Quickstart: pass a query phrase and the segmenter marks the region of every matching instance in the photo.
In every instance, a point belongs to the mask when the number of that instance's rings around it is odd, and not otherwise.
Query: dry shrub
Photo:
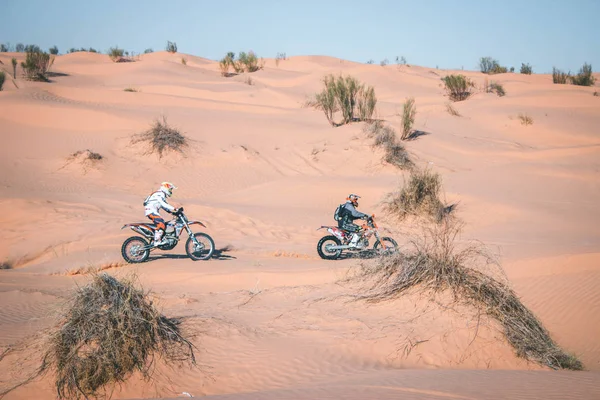
[[[528,125],[532,125],[533,123],[533,119],[529,116],[526,114],[520,113],[518,116],[518,117],[521,122],[521,124],[526,126]]]
[[[476,308],[480,313],[493,318],[500,324],[503,334],[516,351],[517,356],[554,369],[565,369],[580,370],[584,367],[577,358],[564,352],[552,339],[549,333],[531,311],[527,309],[509,286],[498,263],[481,244],[471,242],[459,248],[456,237],[460,234],[461,225],[457,220],[445,220],[443,224],[425,227],[422,237],[412,241],[412,250],[396,253],[380,258],[376,264],[363,266],[361,277],[368,280],[372,284],[360,298],[370,302],[379,302],[397,298],[410,291],[427,292],[433,295],[448,291],[452,294],[452,302]]]
[[[134,278],[119,280],[106,274],[96,274],[88,285],[78,288],[71,300],[55,332],[51,334],[48,348],[44,356],[40,373],[52,372],[55,376],[55,384],[59,399],[76,399],[94,397],[105,394],[117,384],[125,382],[134,372],[138,372],[147,380],[151,380],[157,359],[163,359],[168,362],[195,364],[194,345],[181,335],[180,320],[166,317],[157,310],[150,299],[150,294],[137,286]]]
[[[449,114],[453,116],[459,116],[460,118],[461,114],[451,105],[453,104],[449,102],[447,103],[446,104],[446,109]]]
[[[408,153],[403,145],[398,142],[396,133],[393,128],[385,125],[380,121],[376,121],[371,123],[367,123],[363,129],[366,134],[369,138],[374,138],[373,147],[381,147],[385,150],[384,161],[401,169],[411,169],[414,165]]]
[[[452,101],[462,101],[467,99],[472,93],[472,89],[475,85],[470,79],[463,75],[449,75],[441,79],[444,83],[445,88],[449,96]]]
[[[14,269],[14,261],[9,259],[4,260],[6,261],[0,262],[0,270]]]
[[[177,130],[169,126],[165,117],[163,116],[162,121],[157,119],[147,131],[137,134],[132,137],[131,143],[146,142],[149,144],[151,153],[157,152],[160,158],[162,158],[163,154],[168,151],[172,151],[182,153],[187,146],[189,146],[188,139]]]
[[[402,124],[402,131],[401,140],[407,140],[412,132],[412,129],[414,122],[416,114],[416,109],[415,102],[414,98],[410,97],[406,101],[403,105]]]
[[[3,89],[3,85],[5,81],[6,75],[4,71],[0,71],[0,91],[4,90]]]
[[[25,61],[21,63],[26,78],[30,80],[48,82],[47,73],[54,62],[55,56],[40,50],[35,50],[27,51]]]
[[[129,88],[125,88],[124,91],[129,92],[136,92],[140,91],[136,89],[131,87],[127,87]]]
[[[593,93],[593,96],[597,97],[600,96],[600,93],[596,91]]]
[[[403,220],[408,216],[424,217],[440,223],[451,210],[451,208],[445,206],[439,198],[442,186],[442,180],[440,174],[426,169],[422,170],[418,169],[411,169],[409,181],[402,186],[399,190],[388,194],[383,203],[383,210],[390,215],[397,218],[399,220]]]

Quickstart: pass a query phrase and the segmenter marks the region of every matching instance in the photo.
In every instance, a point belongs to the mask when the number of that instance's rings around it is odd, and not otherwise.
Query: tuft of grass
[[[287,57],[285,52],[283,53],[278,52],[275,59],[276,66],[279,66],[280,61],[283,60],[287,60]]]
[[[129,92],[136,92],[140,91],[136,89],[131,87],[128,87],[124,89],[124,91]]]
[[[447,102],[446,105],[446,109],[449,114],[453,116],[457,116],[459,117],[462,115],[453,107],[451,102]]]
[[[13,79],[16,79],[16,73],[17,63],[17,59],[13,57],[11,60],[11,62],[13,69]]]
[[[494,82],[489,83],[489,85],[486,77],[484,84],[484,91],[487,93],[495,93],[500,97],[504,96],[506,93],[503,87],[500,83]]]
[[[531,75],[532,73],[532,69],[531,65],[522,63],[520,70],[520,73],[523,74]]]
[[[181,134],[178,130],[169,126],[165,117],[163,116],[162,121],[158,119],[154,121],[150,128],[146,131],[133,136],[131,142],[133,144],[140,142],[145,142],[150,145],[150,153],[158,153],[160,159],[164,155],[162,154],[168,151],[183,153],[184,149],[189,146],[189,142],[187,138]]]
[[[168,52],[172,53],[176,53],[178,50],[176,42],[174,42],[168,41],[166,46],[165,49]]]
[[[593,86],[595,82],[595,79],[592,74],[592,65],[585,63],[580,69],[577,75],[571,77],[572,84],[582,86]]]
[[[414,122],[416,114],[416,110],[415,101],[413,97],[409,97],[403,105],[402,121],[401,123],[402,127],[402,131],[401,140],[407,140],[411,135]]]
[[[364,266],[361,277],[370,279],[375,282],[367,293],[359,298],[371,302],[380,302],[398,298],[410,291],[434,295],[448,291],[452,296],[451,303],[474,307],[479,313],[490,317],[498,322],[505,337],[515,350],[517,356],[554,369],[583,370],[583,365],[576,357],[563,351],[552,339],[549,333],[538,319],[520,300],[507,283],[501,267],[483,245],[473,242],[460,246],[457,239],[463,224],[455,220],[445,220],[442,224],[425,227],[422,236],[412,241],[412,248],[383,257],[373,266]]]
[[[187,65],[187,59],[184,57],[182,57],[181,60],[181,62],[183,65]]]
[[[371,119],[376,107],[377,100],[374,89],[361,83],[355,78],[348,76],[345,77],[341,76],[336,77],[331,74],[323,77],[324,88],[320,93],[316,94],[314,100],[307,103],[324,112],[329,123],[333,126],[340,126],[355,121],[367,121]],[[336,112],[342,112],[342,121],[339,123],[335,122],[333,118]]]
[[[447,209],[439,198],[442,185],[442,180],[440,174],[429,170],[411,169],[409,181],[403,185],[400,189],[394,192],[388,193],[383,203],[383,210],[388,214],[396,218],[400,221],[404,220],[407,216],[422,217],[437,222],[441,222],[447,214]]]
[[[0,71],[0,91],[4,90],[3,89],[3,87],[6,77],[6,75],[4,71]]]
[[[519,121],[520,119],[521,124],[526,126],[528,125],[532,125],[533,123],[533,119],[529,116],[526,114],[521,113],[518,115]]]
[[[380,62],[380,66],[384,67],[389,64],[389,60],[387,59],[385,59]]]
[[[593,96],[597,96],[596,97],[600,96],[600,93],[596,91],[593,93]]]
[[[463,75],[456,75],[452,74],[440,79],[444,82],[445,87],[450,99],[453,101],[462,101],[467,99],[472,94],[472,90],[475,85],[471,80]]]
[[[51,55],[48,53],[39,50],[37,51],[28,51],[26,54],[26,59],[21,65],[25,74],[26,78],[30,80],[48,82],[47,73],[54,61],[55,56]]]
[[[107,274],[94,274],[90,283],[78,289],[70,299],[58,325],[50,337],[39,373],[54,372],[58,399],[77,399],[102,396],[111,392],[115,385],[123,383],[135,372],[139,372],[147,381],[152,379],[156,360],[161,358],[168,362],[196,364],[193,344],[183,336],[180,325],[182,320],[163,316],[153,304],[151,295],[140,286],[134,277],[119,280]]]
[[[558,84],[567,84],[567,82],[570,78],[571,77],[570,72],[566,73],[554,67],[553,66],[553,71],[552,75],[553,79],[553,83]]]

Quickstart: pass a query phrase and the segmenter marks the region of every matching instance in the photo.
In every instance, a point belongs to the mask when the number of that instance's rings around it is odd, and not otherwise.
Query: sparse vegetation
[[[24,71],[26,78],[30,80],[41,81],[48,82],[47,73],[54,61],[54,56],[42,51],[35,51],[33,52],[27,52],[26,57],[26,61],[21,63],[21,65]]]
[[[138,90],[134,88],[130,87],[128,87],[124,89],[124,91],[129,92],[138,92]]]
[[[400,57],[396,56],[396,60],[395,58],[396,64],[400,64],[405,65],[407,64],[407,61],[405,57],[404,56]]]
[[[411,135],[414,122],[416,114],[416,109],[415,102],[414,98],[410,97],[406,101],[403,105],[402,122],[401,121],[402,127],[402,131],[401,140],[407,140]]]
[[[583,370],[583,365],[577,358],[564,352],[552,339],[549,333],[531,311],[524,306],[515,293],[509,286],[501,267],[485,247],[477,242],[472,242],[459,246],[457,239],[461,228],[461,223],[454,219],[445,219],[442,224],[425,226],[422,236],[412,240],[412,248],[381,258],[374,265],[364,264],[360,278],[364,281],[366,277],[372,284],[365,294],[359,297],[369,302],[378,302],[396,299],[409,292],[428,293],[432,296],[446,292],[451,294],[450,303],[468,306],[476,309],[479,315],[487,316],[498,322],[505,337],[515,350],[517,356],[554,369]]]
[[[553,79],[553,83],[558,84],[567,84],[567,82],[570,78],[570,71],[569,73],[565,73],[557,68],[553,67],[553,71],[552,75]]]
[[[78,49],[76,48],[70,48],[68,51],[68,53],[84,52],[97,53],[99,52],[95,49],[90,47],[90,48],[87,49],[82,47]],[[122,57],[122,54],[121,55]]]
[[[120,62],[127,61],[124,57],[124,49],[122,49],[117,46],[110,48],[108,54],[110,58],[113,62]]]
[[[453,107],[451,102],[447,102],[449,103],[446,103],[446,109],[449,114],[453,116],[457,116],[459,117],[461,116],[459,112]]]
[[[427,169],[422,170],[416,169],[411,170],[409,181],[405,184],[397,191],[388,194],[384,202],[383,207],[385,212],[401,221],[410,216],[421,217],[438,222],[442,221],[447,214],[449,209],[445,207],[439,197],[442,186],[442,180],[440,175]]]
[[[16,79],[16,73],[17,63],[17,59],[13,57],[11,60],[12,65],[13,69],[13,78]]]
[[[245,82],[246,84],[251,86],[254,85],[254,82],[251,76],[247,76],[244,80],[244,84]]]
[[[595,79],[592,74],[592,65],[585,63],[580,69],[577,75],[571,77],[572,84],[582,86],[591,86],[595,84]]]
[[[165,49],[166,51],[171,53],[175,53],[178,51],[177,44],[174,42],[168,41]]]
[[[484,91],[487,93],[495,93],[500,97],[504,96],[506,94],[504,89],[502,85],[500,83],[494,82],[488,83],[488,81],[486,77],[484,84]]]
[[[373,122],[368,122],[364,130],[369,138],[374,138],[373,146],[383,148],[385,153],[383,158],[386,163],[393,165],[400,169],[411,169],[414,165],[408,153],[403,145],[397,141],[397,135],[393,128],[383,124],[381,121],[375,121]]]
[[[389,64],[389,63],[388,59],[385,59],[381,61],[380,64],[383,67]]]
[[[79,288],[70,299],[58,325],[51,334],[39,374],[53,372],[58,399],[77,399],[106,396],[114,389],[114,385],[123,383],[135,372],[139,372],[144,379],[152,380],[155,362],[160,359],[173,363],[195,365],[194,345],[182,335],[181,320],[164,316],[155,307],[149,293],[141,288],[133,277],[119,280],[106,274],[94,274],[91,283]]]
[[[365,63],[370,65],[375,63],[373,59],[371,59],[367,61],[367,62]]]
[[[10,259],[6,259],[5,261],[0,262],[0,270],[6,270],[14,268],[14,262],[11,260]]]
[[[286,53],[280,53],[278,52],[275,59],[276,66],[279,66],[279,62],[282,60],[287,60],[287,58]]]
[[[20,53],[24,52],[25,48],[25,45],[21,43],[17,43],[15,47],[15,51]]]
[[[247,52],[240,52],[236,60],[235,52],[228,52],[224,58],[220,60],[219,65],[221,75],[226,77],[231,75],[228,68],[232,67],[236,73],[248,72],[249,73],[257,71],[264,68],[264,61],[259,62],[257,55],[252,51]]]
[[[71,158],[78,158],[82,156],[83,160],[88,160],[93,162],[95,161],[99,161],[103,159],[103,156],[98,153],[91,151],[88,149],[84,151],[80,150],[76,152],[71,155]]]
[[[183,65],[187,65],[187,59],[184,57],[182,57],[181,60],[181,62]]]
[[[0,71],[0,91],[4,90],[3,89],[3,87],[6,77],[6,75],[4,71]]]
[[[355,121],[365,121],[370,120],[374,112],[377,100],[373,88],[360,83],[357,79],[350,76],[342,77],[341,75],[337,77],[331,74],[324,77],[323,80],[325,87],[320,93],[316,94],[315,99],[310,105],[322,110],[325,114],[329,122],[332,126],[338,126]],[[338,111],[342,113],[342,121],[338,124],[333,120],[334,114]]]
[[[53,55],[57,55],[59,52],[59,50],[57,46],[56,45],[54,46],[49,49],[49,53]]]
[[[9,50],[9,49],[8,45],[4,44],[0,44],[0,52],[8,52]]]
[[[144,54],[147,54],[152,53],[155,51],[151,48],[148,48],[144,50]]]
[[[492,74],[505,73],[508,71],[506,67],[500,66],[498,61],[490,57],[482,57],[480,60],[480,69],[482,73],[488,74]]]
[[[523,74],[531,75],[532,73],[532,69],[531,65],[522,63],[520,70],[520,73]]]
[[[595,91],[593,94],[593,96],[597,96],[596,97],[600,96],[599,92]]]
[[[532,125],[533,123],[533,119],[529,116],[526,114],[520,113],[518,116],[518,117],[521,122],[521,124],[526,126],[528,125]]]
[[[463,75],[453,75],[455,74],[441,78],[444,83],[445,87],[450,99],[453,101],[462,101],[467,99],[472,93],[472,89],[475,85],[471,80]]]
[[[181,153],[189,146],[189,140],[176,129],[169,126],[165,117],[163,117],[162,121],[157,119],[147,131],[134,135],[131,140],[132,144],[140,142],[146,142],[150,147],[150,153],[158,153],[160,159],[166,151],[171,151]]]

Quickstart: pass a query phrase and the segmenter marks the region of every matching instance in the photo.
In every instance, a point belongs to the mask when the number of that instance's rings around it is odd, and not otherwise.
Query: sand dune
[[[165,314],[186,316],[202,333],[196,341],[201,370],[162,371],[167,380],[155,387],[135,376],[116,392],[114,398],[174,398],[188,393],[218,399],[356,398],[469,399],[600,398],[599,296],[600,272],[600,135],[600,103],[592,88],[553,84],[550,75],[502,74],[488,78],[504,84],[507,96],[479,92],[467,101],[453,104],[462,117],[449,116],[440,78],[451,72],[464,73],[482,85],[486,76],[476,72],[436,70],[417,66],[366,65],[324,56],[291,57],[278,63],[270,58],[260,72],[223,78],[215,61],[191,55],[160,52],[141,55],[136,62],[114,63],[104,54],[76,53],[56,57],[50,84],[8,79],[0,96],[0,203],[3,207],[0,260],[12,269],[0,270],[0,349],[20,343],[52,326],[53,317],[69,289],[86,282],[87,276],[71,275],[76,268],[106,265],[108,274],[138,273],[142,283],[160,295]],[[380,214],[382,197],[402,183],[405,174],[381,161],[381,150],[373,149],[360,124],[332,128],[319,110],[300,107],[307,97],[320,90],[323,75],[351,74],[376,89],[379,115],[399,130],[399,111],[406,97],[415,96],[418,113],[415,128],[427,134],[405,144],[417,164],[441,172],[447,201],[458,203],[457,213],[466,223],[463,237],[479,239],[498,252],[512,286],[563,348],[581,358],[587,372],[551,371],[518,358],[491,321],[480,328],[471,310],[448,311],[417,296],[371,306],[345,300],[353,288],[339,282],[358,260],[322,261],[315,252],[321,225],[333,223],[333,209],[351,192],[362,194],[360,210]],[[204,221],[221,256],[205,263],[167,256],[139,265],[121,265],[120,245],[132,232],[119,229],[127,222],[144,221],[142,200],[164,179],[179,185],[172,202],[184,205],[190,217]],[[148,128],[151,121],[164,115],[192,141],[184,154],[159,158],[140,145],[131,145],[131,136]],[[55,398],[50,379],[44,379],[11,392],[6,399]],[[413,227],[381,217],[380,226],[405,246]],[[0,361],[0,386],[19,379],[11,359]],[[76,154],[89,150],[103,155],[101,160],[89,163]],[[23,54],[0,53],[1,69],[8,71],[11,57]],[[519,113],[533,117],[533,126],[520,125]]]

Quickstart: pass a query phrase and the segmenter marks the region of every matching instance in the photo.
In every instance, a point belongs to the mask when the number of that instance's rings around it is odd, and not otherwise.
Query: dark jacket
[[[347,201],[344,206],[343,210],[343,214],[341,219],[338,223],[338,227],[345,229],[354,231],[358,226],[352,223],[356,219],[364,219],[368,218],[368,215],[358,211],[353,205],[351,201]]]

